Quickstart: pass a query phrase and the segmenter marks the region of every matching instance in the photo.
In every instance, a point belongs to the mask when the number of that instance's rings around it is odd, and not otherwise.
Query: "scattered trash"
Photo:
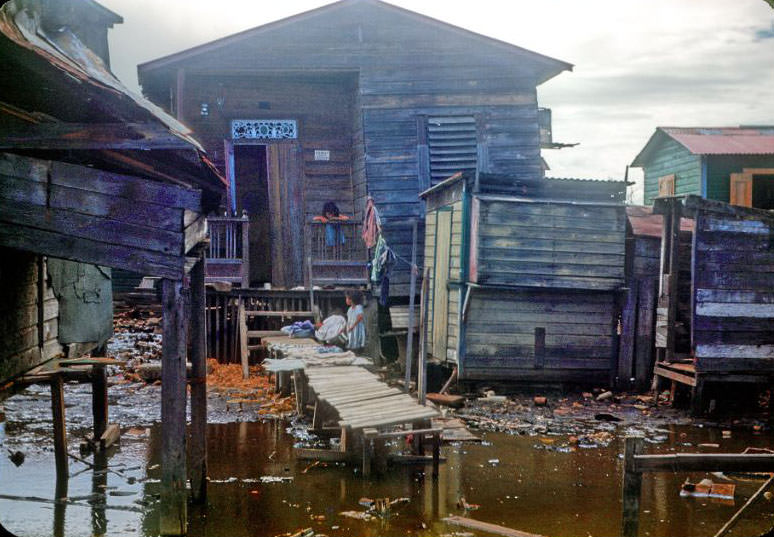
[[[715,443],[702,443],[698,444],[698,447],[703,448],[719,448],[720,446],[719,444]]]
[[[622,418],[613,415],[608,413],[597,413],[599,414],[595,414],[594,418],[599,421],[614,422],[618,422],[623,421]]]
[[[279,483],[292,482],[294,478],[291,476],[260,476],[260,482],[265,484],[268,483]]]
[[[613,397],[613,393],[610,391],[605,391],[601,393],[596,397],[597,402],[598,401],[603,401],[609,399]]]
[[[478,397],[477,401],[482,403],[493,404],[504,403],[509,399],[505,396],[491,395],[484,397]]]
[[[18,467],[24,463],[26,457],[24,453],[20,451],[14,451],[8,450],[9,456],[10,461],[17,467]]]
[[[542,396],[535,396],[533,399],[534,404],[541,407],[547,405],[547,398]]]
[[[726,484],[714,483],[709,479],[704,479],[699,482],[694,484],[687,480],[681,485],[680,497],[705,497],[734,500],[735,484]]]
[[[478,510],[481,506],[478,504],[472,504],[468,503],[465,497],[461,496],[457,503],[457,507],[466,511],[471,511]]]
[[[339,515],[349,518],[366,521],[372,521],[375,517],[368,512],[356,511],[344,511],[339,513]]]
[[[495,466],[499,464],[500,460],[496,458],[495,458],[487,460],[489,465]]]
[[[370,509],[374,504],[374,500],[369,498],[363,497],[359,499],[358,503],[362,506]]]
[[[722,438],[725,439],[730,439],[732,436],[732,431],[730,430],[722,430]]]

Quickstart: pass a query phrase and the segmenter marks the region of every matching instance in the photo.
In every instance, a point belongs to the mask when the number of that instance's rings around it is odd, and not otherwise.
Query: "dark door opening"
[[[769,210],[774,209],[774,175],[766,174],[756,175],[753,175],[752,194],[752,207]]]
[[[264,283],[272,281],[270,211],[266,150],[266,145],[236,145],[234,149],[234,173],[236,192],[236,204],[238,213],[246,211],[250,219],[249,232],[249,261],[250,287],[261,287]]]

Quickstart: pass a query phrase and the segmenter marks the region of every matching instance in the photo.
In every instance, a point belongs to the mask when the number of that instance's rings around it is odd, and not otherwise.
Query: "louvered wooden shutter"
[[[674,173],[669,175],[663,176],[658,179],[658,197],[671,196],[675,196],[675,177]]]
[[[476,170],[477,162],[477,142],[475,117],[470,116],[455,116],[451,117],[427,117],[427,138],[429,154],[430,174],[430,180],[433,185],[460,171]]]

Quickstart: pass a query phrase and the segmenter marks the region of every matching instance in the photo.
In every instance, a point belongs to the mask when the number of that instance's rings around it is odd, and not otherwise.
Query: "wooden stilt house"
[[[500,380],[505,381],[610,383],[616,366],[620,292],[624,284],[626,218],[622,202],[626,185],[622,182],[543,179],[528,179],[473,173],[456,175],[421,194],[427,205],[425,248],[425,266],[430,268],[429,323],[427,329],[430,355],[436,360],[458,366],[460,380]]]
[[[559,147],[550,138],[550,112],[538,108],[536,87],[572,66],[564,62],[376,0],[344,0],[142,64],[137,68],[144,94],[191,126],[230,181],[228,209],[240,223],[244,210],[249,220],[249,286],[291,288],[309,281],[309,262],[314,283],[335,286],[367,284],[365,265],[369,257],[358,233],[368,197],[373,197],[382,217],[384,238],[395,252],[406,259],[411,257],[412,231],[406,220],[418,219],[421,263],[424,209],[418,194],[456,172],[476,169],[505,177],[542,176],[541,147]],[[352,220],[339,224],[345,247],[337,249],[325,244],[324,225],[313,220],[331,200]],[[409,265],[400,262],[392,272],[391,295],[406,298],[409,288]],[[232,281],[243,283],[238,260],[216,263],[233,268]],[[212,259],[227,254],[213,249]]]
[[[14,0],[0,7],[0,257],[0,379],[20,385],[31,382],[51,382],[57,467],[66,496],[67,458],[62,381],[90,380],[103,396],[95,395],[95,433],[107,420],[105,372],[67,362],[101,346],[112,332],[111,266],[161,278],[163,294],[162,453],[161,534],[184,534],[186,521],[186,381],[188,297],[191,305],[191,359],[198,382],[192,385],[192,490],[195,497],[203,495],[205,479],[204,437],[206,385],[204,377],[204,271],[202,249],[207,237],[206,213],[218,207],[225,184],[185,127],[150,103],[129,93],[107,68],[106,49],[101,57],[85,45],[100,31],[92,25],[83,37],[83,21],[92,16],[102,22],[105,44],[107,29],[121,18],[91,0],[31,1]]]
[[[693,412],[698,414],[706,410],[705,385],[709,383],[768,383],[774,375],[774,276],[771,237],[774,232],[774,218],[770,211],[752,208],[736,207],[727,203],[690,195],[685,197],[668,197],[655,199],[654,212],[664,215],[659,293],[658,297],[655,375],[660,379],[691,386]],[[680,248],[679,231],[682,219],[693,219],[693,236],[689,249]],[[689,267],[688,277],[680,277],[681,267]]]

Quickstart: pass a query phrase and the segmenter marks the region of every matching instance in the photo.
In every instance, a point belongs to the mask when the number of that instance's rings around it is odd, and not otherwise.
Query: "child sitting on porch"
[[[346,293],[346,302],[349,307],[347,314],[347,322],[346,327],[342,330],[342,334],[346,332],[347,338],[347,348],[356,352],[365,347],[366,342],[365,325],[364,321],[363,296],[360,291],[350,291]]]

